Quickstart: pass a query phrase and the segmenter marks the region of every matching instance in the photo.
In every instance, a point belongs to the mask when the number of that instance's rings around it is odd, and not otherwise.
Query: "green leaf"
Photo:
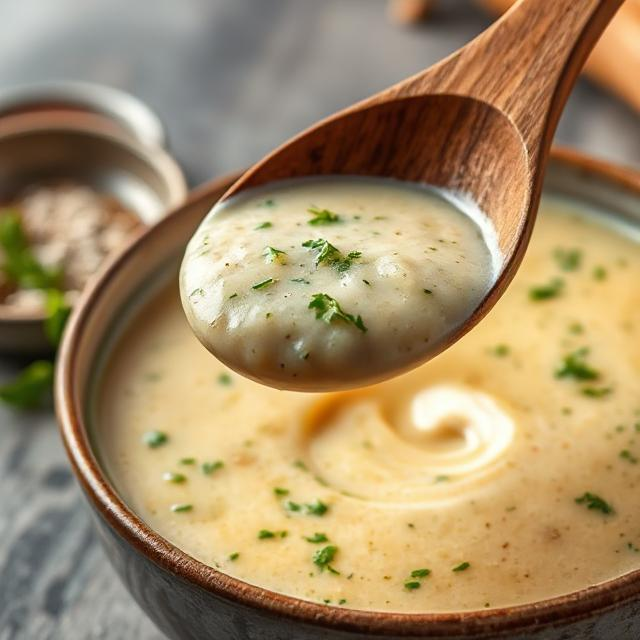
[[[469,562],[462,562],[462,563],[458,565],[451,570],[454,572],[461,572],[467,570],[471,566]]]
[[[529,289],[529,297],[531,300],[538,301],[551,299],[559,296],[564,288],[564,281],[556,278],[546,285],[535,286]]]
[[[54,366],[50,361],[41,360],[34,362],[24,369],[13,381],[0,386],[0,400],[7,404],[20,409],[29,409],[41,406],[50,398],[53,381]]]
[[[316,318],[329,324],[335,319],[342,320],[353,325],[364,333],[367,329],[360,315],[356,317],[344,311],[336,300],[328,295],[323,293],[313,294],[313,296],[308,308],[316,311]]]
[[[319,567],[321,571],[327,568],[332,573],[338,574],[338,572],[329,565],[333,560],[338,550],[338,547],[333,545],[329,545],[315,552],[313,556],[313,561],[315,565]]]
[[[569,354],[564,357],[560,366],[556,369],[555,376],[559,378],[571,377],[577,380],[594,380],[599,378],[599,372],[595,369],[586,363],[585,359],[589,352],[588,348],[582,348]]]
[[[47,268],[38,261],[30,250],[28,242],[22,226],[20,215],[12,210],[2,210],[0,214],[0,245],[4,254],[4,263],[2,267],[7,279],[20,288],[31,289],[38,289],[59,288],[62,276],[61,269]]]
[[[575,503],[586,506],[590,510],[596,510],[606,515],[610,515],[615,513],[614,508],[607,502],[596,494],[590,492],[586,492],[580,497],[575,499]]]
[[[315,217],[308,221],[308,224],[316,226],[333,224],[341,222],[339,215],[327,209],[323,209],[313,206],[306,210]]]
[[[58,346],[62,336],[66,323],[71,312],[71,307],[65,300],[64,292],[57,289],[47,289],[45,304],[46,318],[44,322],[44,330],[48,339],[53,346]]]

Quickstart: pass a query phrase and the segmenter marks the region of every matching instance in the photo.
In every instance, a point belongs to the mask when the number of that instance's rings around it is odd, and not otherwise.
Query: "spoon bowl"
[[[445,189],[471,202],[487,216],[493,225],[500,255],[500,266],[490,289],[462,323],[452,328],[428,353],[416,352],[410,364],[415,367],[448,347],[470,329],[490,310],[509,284],[521,263],[534,225],[550,143],[562,109],[586,56],[623,0],[520,0],[507,14],[469,44],[423,72],[326,119],[285,143],[244,174],[224,195],[221,202],[250,188],[261,187],[273,182],[313,176],[368,176],[426,184]],[[283,379],[264,381],[282,388],[295,388]],[[219,356],[215,347],[205,340],[206,346]],[[360,385],[376,381],[362,378]]]

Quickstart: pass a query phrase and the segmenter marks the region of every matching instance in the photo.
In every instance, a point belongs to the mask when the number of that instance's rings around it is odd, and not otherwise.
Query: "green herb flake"
[[[19,409],[30,409],[40,407],[50,399],[53,382],[54,367],[50,361],[39,360],[34,362],[21,371],[13,381],[0,385],[0,400],[6,404]]]
[[[263,529],[258,532],[257,538],[258,536],[258,539],[271,539],[276,537],[276,533],[272,531],[264,529]]]
[[[569,354],[564,357],[560,366],[556,369],[555,374],[556,378],[563,378],[568,377],[583,381],[586,380],[594,380],[599,378],[599,372],[586,363],[585,359],[589,352],[588,348],[582,348]]]
[[[188,466],[193,465],[195,465],[196,461],[196,458],[192,457],[186,457],[179,460],[179,464]]]
[[[612,506],[598,495],[590,492],[585,492],[581,497],[575,498],[575,503],[586,506],[590,510],[595,510],[599,511],[605,515],[610,515],[616,513]]]
[[[276,496],[280,497],[289,495],[290,491],[288,489],[279,487],[274,487],[273,492]]]
[[[470,563],[465,561],[458,565],[451,570],[454,572],[459,572],[466,571],[471,565]]]
[[[175,513],[180,513],[189,512],[193,510],[193,506],[192,504],[184,503],[178,503],[180,504],[175,504],[170,507],[171,511]]]
[[[610,387],[593,387],[589,386],[587,387],[583,387],[581,390],[582,395],[592,398],[602,398],[610,395],[614,390]]]
[[[170,471],[162,473],[162,477],[164,481],[177,484],[181,484],[186,482],[187,478],[184,474]]]
[[[424,287],[423,292],[427,295],[432,295],[433,293],[433,291],[429,289],[425,288]]]
[[[311,282],[302,277],[298,278],[296,278],[289,280],[292,282],[304,284],[311,284]]]
[[[217,379],[218,384],[222,386],[231,386],[233,381],[233,380],[230,374],[226,372],[220,373]]]
[[[545,285],[534,286],[529,289],[529,298],[534,301],[539,301],[546,300],[558,297],[561,293],[564,287],[564,281],[560,279],[553,279],[549,284]]]
[[[364,333],[367,329],[360,315],[356,317],[344,311],[335,299],[324,293],[313,294],[311,301],[307,308],[315,310],[316,318],[329,324],[335,319],[342,320],[353,325],[358,329]]]
[[[238,297],[238,293],[234,293],[230,295],[228,299],[230,300],[235,298]]]
[[[317,251],[315,259],[315,264],[317,268],[321,263],[334,268],[340,273],[342,273],[350,269],[354,260],[359,259],[363,254],[358,251],[351,251],[345,256],[340,250],[325,239],[320,238],[315,240],[309,240],[302,243],[303,247]]]
[[[143,435],[143,443],[152,448],[157,448],[167,443],[169,438],[167,434],[160,431],[155,430],[147,432]]]
[[[229,560],[231,561],[235,561],[240,557],[240,553],[238,552],[232,552],[228,557]]]
[[[578,249],[567,249],[559,248],[554,251],[554,257],[561,270],[569,272],[571,271],[575,271],[580,268],[582,261],[582,252]]]
[[[602,266],[596,266],[593,270],[592,275],[595,280],[600,281],[605,280],[607,277],[607,270]]]
[[[418,581],[406,581],[404,584],[404,588],[410,591],[412,591],[420,588],[422,584]]]
[[[624,460],[625,460],[634,465],[638,463],[638,459],[630,450],[626,449],[624,449],[619,453],[619,457]]]
[[[205,462],[201,465],[202,472],[206,475],[211,475],[224,467],[224,462],[220,460],[215,461]]]
[[[324,503],[317,498],[313,503],[308,503],[304,505],[306,513],[310,515],[322,516],[329,510],[329,506]]]
[[[278,281],[273,278],[269,277],[259,282],[254,284],[251,288],[255,290],[257,290],[265,288],[277,282]]]
[[[313,556],[313,563],[322,571],[327,568],[331,573],[340,574],[330,564],[338,551],[338,547],[333,545],[329,545],[315,552]]]
[[[571,334],[578,335],[584,333],[584,326],[580,323],[578,322],[574,322],[569,325],[568,330]]]
[[[505,357],[509,355],[511,350],[509,346],[505,344],[499,344],[494,347],[491,350],[492,355],[499,357]]]
[[[312,535],[313,536],[305,537],[304,538],[306,541],[313,544],[317,544],[325,542],[328,542],[328,538],[325,533],[317,532]]]
[[[371,286],[371,284],[368,280],[364,279],[362,279],[362,281],[365,285],[370,286]]]
[[[304,461],[300,460],[296,460],[293,462],[293,466],[303,471],[308,471],[308,468]]]
[[[268,263],[277,263],[281,265],[285,265],[287,253],[285,251],[277,249],[268,245],[263,251],[263,255]]]
[[[416,569],[411,572],[410,577],[415,578],[423,578],[428,576],[431,574],[431,570],[426,568],[422,568],[424,569]]]
[[[261,230],[270,228],[274,225],[269,221],[264,221],[266,222],[261,223],[254,228],[254,230]]]
[[[302,510],[302,506],[298,503],[297,503],[290,500],[286,501],[284,505],[286,510],[288,511],[295,512],[299,512]]]
[[[339,223],[341,220],[339,215],[327,209],[321,209],[312,205],[306,210],[314,217],[308,221],[308,225],[318,226]]]
[[[265,199],[259,206],[266,208],[272,208],[276,206],[275,200],[271,199]]]

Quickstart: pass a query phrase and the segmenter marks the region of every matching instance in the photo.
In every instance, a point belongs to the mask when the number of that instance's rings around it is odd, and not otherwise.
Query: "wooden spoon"
[[[493,221],[504,258],[502,270],[490,292],[467,321],[453,333],[442,347],[446,348],[478,322],[496,302],[513,277],[523,257],[534,224],[551,139],[565,101],[587,55],[623,0],[521,0],[491,27],[466,46],[425,71],[328,118],[288,141],[249,170],[224,194],[223,199],[268,182],[295,177],[342,174],[389,177],[407,181],[424,182],[468,194]]]

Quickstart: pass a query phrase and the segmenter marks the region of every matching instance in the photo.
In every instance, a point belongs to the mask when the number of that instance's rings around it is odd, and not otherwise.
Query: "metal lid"
[[[111,87],[89,83],[70,81],[58,81],[38,84],[17,86],[0,91],[0,117],[29,112],[56,111],[79,111],[92,113],[108,119],[117,125],[123,133],[146,145],[160,147],[166,147],[166,131],[160,119],[154,111],[139,99],[127,93]]]

